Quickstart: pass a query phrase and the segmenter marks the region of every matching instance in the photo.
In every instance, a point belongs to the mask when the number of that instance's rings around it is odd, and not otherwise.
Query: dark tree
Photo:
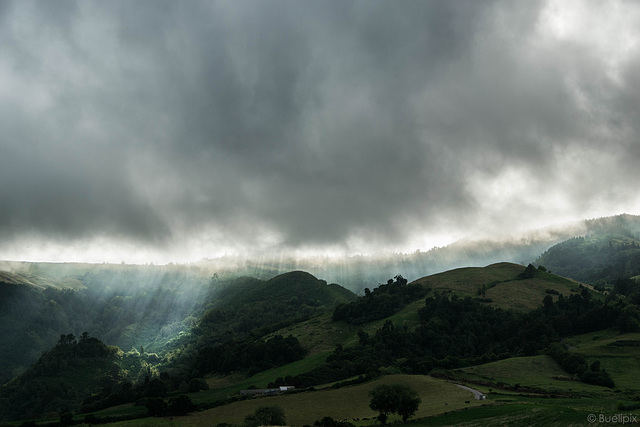
[[[151,416],[163,416],[167,408],[167,404],[162,398],[156,397],[147,399],[145,406],[147,407],[148,413]]]
[[[416,391],[411,389],[407,385],[401,390],[399,390],[400,397],[398,403],[397,414],[401,416],[404,423],[409,418],[414,415],[418,408],[421,402],[421,399]]]
[[[195,408],[194,404],[189,397],[183,394],[169,399],[169,403],[167,408],[167,412],[177,415],[185,415],[190,412],[192,412]]]
[[[165,397],[167,394],[167,388],[163,381],[158,378],[154,378],[149,381],[146,385],[144,393],[146,397]]]
[[[401,416],[404,422],[410,417],[414,415],[418,408],[421,400],[417,392],[404,384],[383,384],[373,389],[370,393],[371,400],[370,403],[370,408],[379,412],[380,414],[378,418],[385,425],[388,413],[395,413]]]
[[[267,426],[279,426],[286,425],[286,419],[283,410],[277,406],[266,406],[258,408],[253,414],[246,416],[244,425],[248,427]]]
[[[531,264],[529,264],[522,273],[521,272],[518,276],[519,279],[528,279],[533,278],[536,274],[537,271],[535,267]]]

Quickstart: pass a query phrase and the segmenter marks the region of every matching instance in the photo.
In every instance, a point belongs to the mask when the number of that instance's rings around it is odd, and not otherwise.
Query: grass
[[[266,388],[267,384],[274,381],[279,377],[284,377],[288,375],[297,375],[309,371],[323,363],[329,353],[317,353],[301,360],[282,366],[270,369],[266,371],[260,372],[253,376],[247,378],[221,377],[216,377],[206,380],[211,389],[188,395],[195,404],[210,402],[226,398],[252,386],[259,388]]]
[[[331,322],[332,313],[326,313],[302,322],[286,327],[275,332],[271,335],[279,334],[284,336],[293,335],[298,339],[303,347],[309,351],[309,355],[313,355],[317,353],[326,353],[334,350],[337,344],[347,345],[351,342],[356,341],[358,327],[342,322]]]
[[[609,389],[591,385],[576,381],[571,381],[555,379],[570,376],[552,359],[544,354],[537,356],[512,358],[475,366],[449,371],[451,375],[462,380],[489,382],[493,384],[503,383],[512,387],[519,385],[524,388],[535,389],[548,393],[565,394],[590,394],[611,393]]]
[[[476,401],[470,392],[460,389],[450,382],[425,376],[389,375],[368,383],[339,389],[325,388],[310,392],[303,392],[270,397],[256,397],[195,413],[185,417],[139,419],[111,424],[117,426],[187,426],[216,425],[220,423],[241,424],[245,417],[261,406],[277,405],[284,409],[289,426],[308,425],[325,416],[352,420],[357,426],[374,425],[375,414],[368,406],[368,392],[378,384],[393,382],[406,383],[419,392],[423,401],[411,425],[460,425],[464,426],[487,425],[587,425],[586,417],[590,414],[615,415],[617,402],[630,402],[638,395],[640,388],[635,379],[640,378],[640,348],[614,346],[615,341],[640,341],[640,333],[619,334],[615,331],[601,331],[565,339],[571,351],[582,354],[591,361],[598,359],[616,381],[617,388],[613,390],[576,381],[560,380],[554,377],[570,377],[549,357],[544,355],[512,358],[476,366],[448,371],[451,376],[484,392],[489,398],[483,401]],[[262,387],[279,377],[305,372],[322,363],[333,348],[317,346],[315,351],[303,360],[248,377],[220,377],[207,380],[213,389],[189,395],[194,403],[207,403],[228,397],[251,386]],[[355,340],[356,327],[338,322],[332,324],[332,329],[322,326],[331,320],[326,316],[312,324],[295,326],[318,340],[328,340],[331,333],[342,331],[340,342]],[[419,300],[414,307],[407,307],[392,317],[395,324],[412,324],[417,306],[423,304]],[[123,405],[98,412],[98,416],[137,414],[145,408]],[[518,384],[522,387],[515,391],[504,391],[496,387],[499,382],[513,387]],[[380,321],[365,325],[366,329],[380,327]],[[398,416],[391,416],[390,423],[399,421]],[[488,385],[473,385],[476,380]]]
[[[440,426],[445,425],[468,426],[530,426],[534,425],[553,426],[573,426],[598,425],[588,421],[589,415],[595,416],[597,421],[600,415],[609,417],[621,413],[616,407],[616,401],[611,399],[593,398],[555,398],[516,396],[511,396],[506,399],[502,396],[494,396],[495,402],[500,404],[478,407],[446,414],[436,417],[418,420],[407,424],[413,426]],[[632,414],[640,419],[640,410],[623,411],[624,414]]]
[[[579,286],[576,282],[541,271],[534,279],[518,280],[517,275],[523,272],[524,266],[511,263],[501,263],[483,267],[461,268],[425,277],[412,283],[433,288],[431,293],[439,291],[450,291],[463,297],[478,297],[477,291],[485,284],[487,297],[493,301],[491,305],[503,308],[527,311],[540,307],[548,289],[553,289],[567,296]],[[374,333],[385,321],[390,320],[397,326],[415,327],[419,324],[418,310],[424,306],[424,299],[422,298],[409,304],[397,313],[387,318],[361,325],[354,325],[343,322],[332,322],[331,312],[284,328],[273,333],[285,336],[294,335],[311,356],[318,353],[327,354],[334,350],[337,344],[348,346],[357,343],[357,331],[361,329],[368,333]]]
[[[613,379],[618,389],[640,391],[640,385],[640,347],[623,347],[611,345],[618,341],[635,341],[640,340],[640,333],[627,333],[621,334],[610,330],[581,335],[567,339],[565,343],[570,346],[571,351],[581,354],[587,358],[590,362],[594,360],[600,360],[602,368],[606,369]]]
[[[257,398],[216,408],[193,415],[201,425],[224,422],[237,424],[242,422],[245,416],[252,413],[257,407],[275,405],[282,407],[287,417],[288,425],[297,426],[311,424],[325,416],[330,416],[336,419],[370,418],[369,422],[362,422],[363,425],[373,424],[376,413],[369,408],[369,392],[378,384],[400,383],[407,384],[419,393],[423,401],[415,417],[432,416],[446,411],[479,405],[480,401],[473,399],[473,394],[445,381],[426,376],[390,375],[365,384],[333,390],[297,393],[271,397]]]
[[[509,263],[499,263],[484,267],[473,267],[461,268],[437,274],[420,279],[415,282],[431,287],[435,291],[450,291],[462,297],[478,297],[478,290],[485,286],[485,297],[492,300],[491,305],[507,309],[514,309],[522,311],[528,311],[540,307],[548,289],[552,289],[567,296],[578,286],[576,282],[544,272],[538,272],[535,278],[523,280],[517,279],[518,274],[523,273],[524,267],[520,265]],[[558,296],[553,296],[555,300]]]
[[[428,417],[452,411],[479,406],[485,401],[476,401],[471,393],[443,380],[436,379],[426,376],[400,375],[390,375],[378,379],[369,383],[345,388],[310,392],[305,392],[268,397],[258,397],[196,413],[185,417],[176,417],[172,419],[150,419],[121,422],[113,425],[130,427],[135,426],[165,425],[170,426],[189,426],[216,425],[220,423],[241,424],[246,416],[254,412],[258,407],[277,405],[284,410],[289,426],[299,426],[310,424],[328,415],[336,419],[349,419],[357,425],[374,425],[377,413],[369,408],[369,391],[379,384],[400,383],[407,384],[420,394],[423,401],[415,417]],[[389,422],[400,421],[399,417],[392,415]]]
[[[147,413],[147,408],[143,406],[135,406],[131,403],[110,407],[103,410],[97,411],[93,413],[95,415],[99,417],[112,417],[130,415],[139,415]],[[83,416],[80,418],[84,418],[84,414]]]
[[[516,404],[506,404],[487,407],[473,408],[467,410],[450,413],[437,417],[418,420],[407,424],[414,427],[425,426],[447,426],[451,425],[464,426],[503,426],[507,425],[511,427],[539,425],[550,426],[559,426],[582,425],[586,420],[586,414],[568,408],[550,405],[514,403]]]
[[[587,384],[577,381],[557,380],[563,377],[569,379],[570,375],[565,372],[549,357],[544,355],[506,359],[486,364],[448,371],[453,377],[471,381],[491,382],[495,384],[500,382],[513,387],[517,384],[523,387],[534,388],[549,393],[587,395],[599,395],[605,398],[616,398],[615,393],[623,393],[627,395],[640,395],[640,347],[624,347],[611,345],[619,341],[640,341],[640,333],[627,333],[621,334],[611,329],[567,338],[564,342],[571,352],[583,355],[589,363],[599,359],[602,368],[610,374],[616,385],[614,390]]]
[[[386,318],[361,325],[354,325],[342,321],[336,322],[331,321],[332,313],[327,313],[276,331],[271,336],[278,334],[284,336],[293,335],[298,339],[303,347],[309,351],[309,357],[319,353],[325,356],[333,352],[338,344],[349,346],[358,343],[357,331],[361,329],[368,333],[372,334],[383,325],[385,321],[390,320],[398,327],[405,325],[412,327],[419,325],[418,310],[425,306],[424,297],[409,304],[397,313]]]

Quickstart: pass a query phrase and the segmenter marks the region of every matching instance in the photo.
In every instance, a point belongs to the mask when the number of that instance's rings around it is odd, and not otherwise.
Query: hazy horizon
[[[279,254],[313,256],[425,251],[466,238],[506,236],[597,217],[640,213],[640,161],[640,3],[624,1],[475,1],[392,2],[380,1],[266,2],[248,1],[114,1],[0,2],[0,92],[2,99],[0,158],[0,260],[135,263],[188,263],[224,255]]]

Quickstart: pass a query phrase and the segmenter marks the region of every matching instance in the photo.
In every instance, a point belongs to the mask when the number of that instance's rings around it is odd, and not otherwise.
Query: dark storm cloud
[[[343,246],[359,251],[358,244],[399,246],[425,233],[470,232],[479,226],[492,230],[545,215],[536,200],[545,195],[559,199],[546,215],[558,216],[561,209],[590,210],[602,203],[623,205],[625,177],[636,177],[638,125],[637,47],[616,59],[617,80],[612,79],[600,51],[614,40],[572,38],[548,28],[562,3],[440,2],[119,2],[3,2],[0,67],[1,123],[4,135],[1,145],[0,234],[9,242],[28,232],[67,243],[103,235],[170,248],[194,238],[220,248]],[[633,12],[638,6],[624,2],[621,8]],[[612,192],[606,182],[617,183],[618,193]],[[638,37],[631,22],[627,36]]]

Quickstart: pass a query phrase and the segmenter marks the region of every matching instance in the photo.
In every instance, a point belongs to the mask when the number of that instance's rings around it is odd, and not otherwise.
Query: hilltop
[[[19,271],[1,270],[2,266],[6,268],[11,264],[5,263],[0,263],[0,283],[16,285],[22,285],[35,287],[41,289],[51,288],[60,289],[81,289],[83,286],[80,280],[73,276],[53,277],[49,275],[42,275],[37,268],[30,268],[36,265],[23,265]],[[17,263],[12,263],[13,267]]]
[[[315,307],[322,306],[331,307],[343,302],[352,300],[356,298],[355,294],[337,284],[329,284],[325,281],[317,278],[311,274],[303,271],[293,271],[278,275],[266,281],[253,278],[240,278],[224,284],[216,295],[214,306],[219,307],[237,308],[256,302],[265,302],[286,301],[294,298],[297,303]]]
[[[537,269],[528,277],[522,277],[523,266],[511,263],[498,263],[483,267],[473,267],[461,268],[417,279],[414,283],[431,288],[433,291],[448,292],[464,297],[476,298],[493,306],[509,309],[532,310],[542,305],[543,298],[547,295],[552,295],[555,299],[560,294],[569,295],[580,291],[578,282],[549,273],[542,269]]]

